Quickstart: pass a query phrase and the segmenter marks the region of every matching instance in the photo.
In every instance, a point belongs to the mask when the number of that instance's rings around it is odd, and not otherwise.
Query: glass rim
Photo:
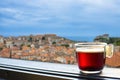
[[[106,46],[108,44],[104,42],[81,42],[79,43],[75,43],[75,47],[80,46]]]

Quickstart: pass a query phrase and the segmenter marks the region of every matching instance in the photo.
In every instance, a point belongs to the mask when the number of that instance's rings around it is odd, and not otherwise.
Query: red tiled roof
[[[120,67],[120,52],[118,52],[114,53],[114,55],[110,58],[106,58],[106,65],[112,67]]]

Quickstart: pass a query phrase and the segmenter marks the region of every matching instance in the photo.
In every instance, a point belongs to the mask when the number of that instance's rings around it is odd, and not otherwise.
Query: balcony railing
[[[30,61],[14,59],[4,58],[0,58],[0,74],[1,80],[3,79],[4,80],[40,80],[38,79],[45,80],[67,80],[65,79],[81,80],[87,79],[94,80],[120,80],[120,69],[118,68],[110,68],[106,67],[104,68],[102,73],[101,74],[93,75],[87,75],[81,74],[77,66],[77,65],[58,64],[54,63],[40,62],[34,61]]]

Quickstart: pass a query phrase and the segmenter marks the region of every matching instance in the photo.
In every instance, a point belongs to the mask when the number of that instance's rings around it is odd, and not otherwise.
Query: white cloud
[[[15,13],[17,11],[10,8],[0,8],[0,12],[6,12]]]
[[[28,0],[18,0],[16,1],[9,1],[9,3],[7,4],[14,2],[14,4],[18,4],[20,5],[12,8],[9,8],[9,5],[7,6],[8,8],[0,8],[0,12],[2,12],[7,15],[11,16],[17,20],[13,22],[13,20],[8,22],[8,24],[13,23],[17,25],[19,24],[32,25],[40,24],[41,26],[41,22],[43,24],[45,24],[50,21],[51,22],[47,24],[50,25],[62,25],[56,27],[61,27],[65,25],[63,24],[68,24],[73,22],[80,23],[88,22],[89,23],[103,23],[107,21],[112,19],[111,16],[112,15],[118,14],[119,16],[120,10],[118,10],[120,7],[118,4],[120,2],[116,2],[116,0]],[[8,21],[4,19],[5,23],[5,25]],[[104,20],[101,19],[105,18],[104,19]],[[48,26],[43,26],[46,27]]]
[[[16,9],[12,8],[0,8],[0,13],[4,15],[2,16],[8,16],[15,19],[20,19],[22,14],[24,14],[22,12]]]

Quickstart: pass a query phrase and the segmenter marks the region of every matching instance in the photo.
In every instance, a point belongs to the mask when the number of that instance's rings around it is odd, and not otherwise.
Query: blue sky
[[[21,35],[38,34],[42,34],[53,33],[62,36],[74,36],[89,37],[93,37],[98,35],[105,34],[106,33],[111,35],[109,36],[113,36],[120,37],[120,0],[1,0],[0,3],[0,35]]]

